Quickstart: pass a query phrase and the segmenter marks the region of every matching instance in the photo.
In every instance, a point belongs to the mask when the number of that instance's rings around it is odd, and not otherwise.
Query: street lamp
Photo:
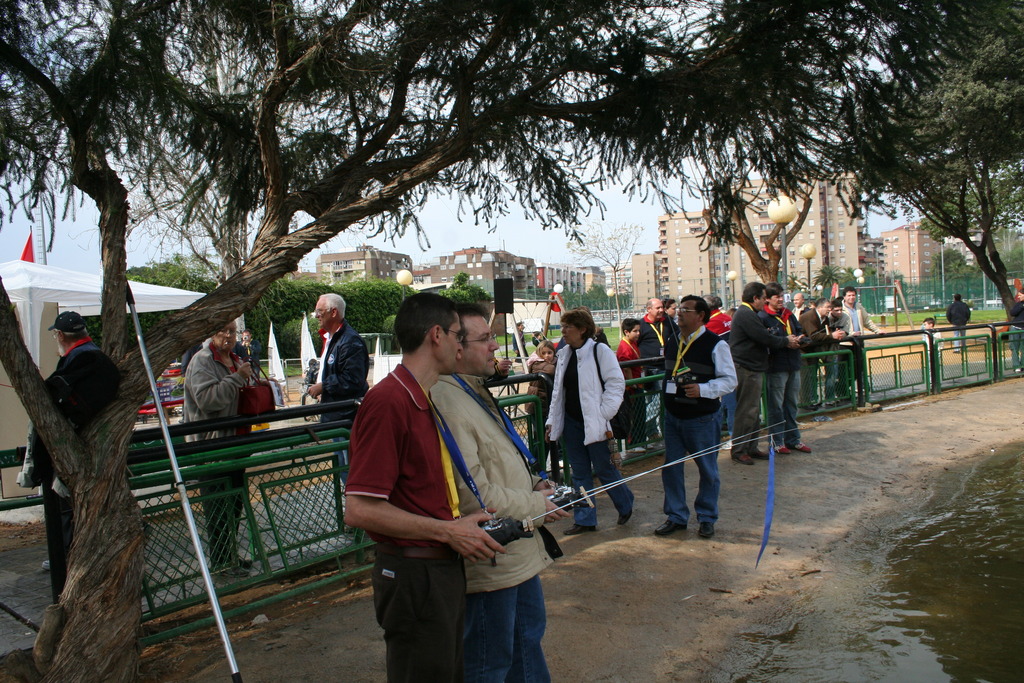
[[[738,277],[738,273],[734,270],[730,270],[727,274],[727,278],[731,284],[732,303],[735,305],[736,301],[735,292],[735,282]]]
[[[800,254],[807,262],[807,286],[809,291],[812,287],[811,278],[811,261],[816,255],[817,251],[815,246],[810,243],[805,243],[800,249]]]
[[[786,240],[786,231],[785,226],[796,218],[798,213],[796,203],[788,196],[779,193],[777,198],[769,202],[767,206],[767,212],[770,220],[781,228],[780,233],[783,270],[783,287],[788,290],[788,258]]]
[[[396,273],[395,278],[397,282],[402,288],[402,297],[404,302],[406,294],[406,290],[405,288],[413,283],[413,274],[408,269],[402,269]]]
[[[857,281],[863,282],[862,277],[864,275],[864,271],[862,269],[858,268],[853,271],[853,273],[854,277],[860,279]]]
[[[619,310],[619,302],[617,289],[610,287],[606,289],[606,294],[609,300],[609,305],[614,295],[615,301],[616,321],[621,321],[621,316]]]

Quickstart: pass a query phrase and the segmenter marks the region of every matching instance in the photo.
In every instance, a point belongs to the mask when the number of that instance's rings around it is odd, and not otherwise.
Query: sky
[[[394,243],[382,236],[368,238],[360,232],[344,233],[321,247],[326,252],[344,251],[365,243],[384,250],[409,254],[415,264],[425,263],[434,257],[472,246],[506,250],[516,255],[533,258],[541,263],[576,263],[567,248],[567,238],[561,230],[542,230],[538,222],[525,220],[514,206],[507,216],[501,218],[495,231],[489,232],[483,227],[473,225],[472,220],[460,222],[456,216],[457,200],[452,197],[432,199],[424,209],[420,217],[431,246],[424,252],[413,234],[396,239]],[[101,269],[96,213],[90,206],[77,208],[75,219],[58,223],[53,249],[46,257],[49,264],[69,269],[98,274]],[[643,227],[644,236],[638,247],[639,251],[649,253],[658,249],[657,218],[665,213],[660,205],[627,197],[621,190],[609,189],[598,194],[606,206],[604,221],[610,224],[634,224]],[[0,262],[19,259],[29,234],[31,222],[20,212],[0,227]],[[128,250],[129,266],[139,266],[171,256],[159,252],[151,236],[139,232],[129,237]],[[873,235],[905,222],[878,215],[869,215],[868,230]],[[313,271],[318,252],[314,252],[301,261],[300,269]],[[698,208],[694,199],[685,204],[690,211]],[[595,212],[591,219],[600,219]]]

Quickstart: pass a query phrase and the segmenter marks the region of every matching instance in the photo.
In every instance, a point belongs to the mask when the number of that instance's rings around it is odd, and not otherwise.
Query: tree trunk
[[[137,679],[140,648],[138,641],[141,612],[140,590],[144,564],[144,540],[140,511],[128,486],[126,456],[134,410],[121,402],[115,415],[93,428],[86,442],[89,460],[97,464],[95,471],[83,472],[74,489],[73,500],[75,535],[69,558],[69,571],[66,585],[60,600],[66,620],[52,665],[42,680],[58,682],[81,681],[127,682]]]

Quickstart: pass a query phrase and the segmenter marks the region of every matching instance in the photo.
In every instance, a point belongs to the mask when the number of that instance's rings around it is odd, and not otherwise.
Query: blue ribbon
[[[769,445],[769,452],[767,488],[765,508],[765,521],[760,549],[755,564],[756,569],[767,545],[770,533],[773,517],[775,490],[775,478],[774,461],[775,455],[774,440],[770,440]]]
[[[439,430],[448,450],[455,468],[459,473],[478,501],[482,509],[486,512],[486,506],[475,482],[469,471],[465,461],[451,431],[443,418],[432,404],[432,412]]]
[[[498,412],[500,416],[502,425],[505,431],[513,443],[530,466],[536,465],[536,459],[523,441],[509,418],[505,412],[499,409]],[[499,419],[486,405],[478,393],[471,388],[458,374],[451,375],[463,389],[467,393],[483,408],[485,412],[497,421]],[[546,472],[542,471],[537,475],[542,479],[549,478]]]

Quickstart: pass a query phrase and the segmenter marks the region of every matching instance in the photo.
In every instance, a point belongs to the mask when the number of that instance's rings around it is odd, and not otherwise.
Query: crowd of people
[[[352,430],[346,523],[365,529],[378,545],[372,581],[377,618],[384,632],[389,680],[549,681],[542,645],[546,620],[539,573],[562,553],[546,525],[570,514],[551,503],[552,486],[484,383],[500,369],[493,353],[499,348],[483,310],[420,293],[404,301],[394,323],[403,358],[397,369],[365,395]],[[561,316],[561,340],[551,341],[532,333],[535,351],[526,361],[527,372],[550,374],[550,381],[533,380],[527,393],[538,396],[548,441],[562,443],[574,491],[595,492],[595,478],[614,506],[618,526],[630,522],[636,500],[611,457],[612,425],[623,404],[632,400],[626,383],[645,375],[664,375],[653,411],[638,397],[630,439],[663,439],[666,466],[662,470],[665,521],[653,531],[660,537],[686,530],[692,519],[684,483],[684,460],[694,459],[700,477],[693,506],[698,537],[714,537],[720,487],[717,455],[731,435],[732,460],[746,465],[769,455],[758,448],[762,386],[768,386],[768,438],[776,453],[809,452],[795,419],[803,367],[821,360],[803,358],[803,351],[830,349],[853,331],[844,307],[859,315],[856,331],[871,329],[872,321],[856,307],[856,291],[838,304],[823,298],[806,307],[786,308],[779,286],[753,283],[744,288],[741,305],[731,317],[716,296],[648,301],[643,318],[624,318],[618,350],[612,352],[587,308],[570,309]],[[523,520],[536,528],[532,536],[509,542],[487,533],[479,524],[495,518]],[[597,531],[597,507],[573,507],[567,537]],[[828,366],[819,373],[830,382]]]
[[[719,514],[719,450],[730,452],[732,462],[750,466],[775,454],[810,453],[796,418],[801,395],[819,397],[825,405],[844,398],[838,359],[825,355],[851,336],[881,332],[857,300],[856,288],[847,287],[840,298],[808,301],[799,293],[788,306],[781,285],[753,282],[743,287],[740,305],[728,313],[717,295],[648,300],[643,317],[622,319],[619,347],[614,351],[586,307],[563,312],[559,341],[531,333],[535,351],[525,362],[527,372],[549,376],[531,383],[528,392],[538,397],[547,441],[561,444],[573,487],[592,502],[567,511],[554,502],[555,488],[484,382],[509,372],[509,360],[494,357],[499,348],[485,309],[424,292],[405,299],[395,318],[395,334],[403,356],[399,366],[371,389],[367,384],[369,361],[366,345],[345,318],[346,302],[336,294],[321,295],[314,307],[324,341],[317,374],[307,393],[325,403],[322,421],[352,426],[348,450],[337,452],[337,467],[345,472],[345,523],[365,530],[377,544],[372,579],[376,617],[384,632],[388,680],[550,681],[542,645],[546,621],[540,573],[563,553],[546,525],[573,517],[563,534],[569,536],[598,531],[595,478],[616,509],[618,526],[630,522],[636,501],[612,457],[613,423],[624,406],[632,417],[625,440],[663,447],[663,522],[653,530],[660,538],[682,532],[695,520],[697,537],[713,538]],[[190,350],[184,381],[184,423],[238,415],[240,390],[255,381],[261,348],[247,329],[240,340],[233,321]],[[213,570],[233,576],[247,576],[252,562],[239,555],[237,533],[243,510],[241,497],[224,495],[226,488],[244,488],[244,469],[202,482],[210,559]],[[58,382],[87,360],[109,374],[104,358],[89,340],[81,316],[64,313],[51,328],[65,357],[50,381]],[[699,478],[691,514],[684,478],[684,461],[693,459]],[[658,391],[638,392],[635,381],[645,376],[663,376]],[[767,395],[767,449],[761,448],[761,395]],[[235,435],[231,428],[190,435],[189,441]],[[1024,291],[1011,319],[1024,331]],[[1015,366],[1022,360],[1024,343],[1011,339]],[[526,349],[525,328],[516,326],[518,352]],[[509,537],[495,521],[509,520],[518,531]],[[36,448],[45,474],[45,448]]]

